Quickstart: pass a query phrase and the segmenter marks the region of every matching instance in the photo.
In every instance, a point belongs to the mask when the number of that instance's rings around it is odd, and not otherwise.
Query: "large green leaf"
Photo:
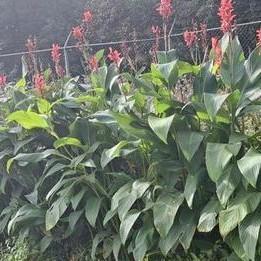
[[[240,240],[247,255],[250,259],[251,260],[255,260],[256,247],[259,235],[260,228],[261,222],[260,212],[259,212],[248,216],[239,226],[239,234]]]
[[[167,256],[168,252],[172,249],[175,250],[179,243],[179,239],[182,233],[182,226],[180,226],[179,222],[177,222],[175,221],[167,236],[164,238],[161,237],[159,241],[159,245],[160,249],[164,256]]]
[[[174,115],[171,116],[166,118],[159,118],[152,116],[151,115],[148,119],[149,124],[151,128],[154,132],[163,142],[167,144],[167,140],[168,134],[174,118]]]
[[[197,228],[199,232],[209,232],[213,230],[213,229],[217,224],[217,217],[220,210],[222,209],[220,204],[218,200],[214,199],[211,199],[201,212],[200,217]]]
[[[144,226],[140,229],[135,239],[135,247],[133,251],[133,254],[135,261],[143,261],[146,253],[151,247],[153,243],[153,239],[154,229],[153,225],[149,222],[145,222]]]
[[[223,206],[226,205],[230,197],[233,193],[237,187],[240,181],[240,173],[237,167],[235,166],[228,166],[224,171],[224,176],[223,174],[219,180],[218,180],[216,185],[217,187],[217,195],[219,199],[220,202]]]
[[[39,128],[48,129],[49,127],[48,123],[44,117],[34,112],[26,111],[17,111],[11,114],[7,117],[8,121],[14,121],[21,125],[23,128],[28,129]]]
[[[121,157],[126,156],[130,154],[136,150],[138,145],[139,145],[139,141],[135,142],[122,141],[110,149],[107,149],[103,151],[101,158],[101,164],[102,168],[104,168],[114,159],[118,157]],[[123,149],[123,148],[127,146],[129,146],[129,148]]]
[[[121,222],[120,227],[120,235],[122,243],[125,244],[125,243],[132,228],[134,224],[138,218],[140,216],[141,212],[136,210],[131,210],[125,217],[123,221]]]
[[[222,65],[220,71],[222,79],[225,84],[226,85],[234,88],[239,81],[240,81],[243,76],[244,70],[244,54],[242,48],[240,44],[237,35],[234,39],[230,40],[228,45],[227,43],[225,50],[224,49],[223,60]]]
[[[155,228],[156,228],[162,238],[165,238],[169,232],[174,222],[175,217],[178,210],[181,204],[183,203],[184,197],[181,193],[175,192],[177,193],[169,194],[171,193],[165,194],[161,194],[155,203],[153,207],[153,216]]]
[[[187,160],[190,161],[199,148],[199,147],[202,142],[204,138],[204,135],[198,132],[186,131],[178,131],[176,135],[176,141],[180,147],[182,152]]]
[[[212,180],[212,181],[217,182],[224,172],[224,170],[227,165],[231,159],[233,155],[237,155],[241,146],[241,143],[231,144],[207,143],[206,154],[206,164],[209,175]]]
[[[73,146],[80,147],[82,146],[81,142],[78,139],[70,137],[64,137],[59,139],[54,142],[54,147],[57,149],[61,147],[68,146]]]
[[[93,228],[94,227],[95,227],[96,222],[101,206],[102,199],[95,196],[89,196],[87,200],[86,201],[85,212],[85,216],[87,220]]]
[[[241,159],[237,162],[239,170],[249,183],[254,187],[256,187],[256,184],[260,173],[261,165],[261,153],[259,153],[255,150],[252,148],[251,148],[242,159]]]
[[[248,193],[243,193],[241,192],[238,197],[233,200],[228,206],[226,210],[221,211],[219,217],[219,226],[221,235],[224,237],[226,236],[240,224],[244,219],[247,215],[255,211],[255,209],[259,206],[261,199],[261,193],[256,192]]]
[[[229,95],[230,94],[220,94],[204,93],[204,103],[207,111],[209,115],[211,120],[214,120],[216,115],[221,108],[223,104]]]

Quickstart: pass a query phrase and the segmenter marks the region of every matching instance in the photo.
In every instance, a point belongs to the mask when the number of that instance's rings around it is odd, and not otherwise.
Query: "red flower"
[[[187,31],[189,30],[185,31],[183,35],[184,39],[185,42],[187,47],[190,48],[191,48],[196,41],[197,39],[196,32],[194,31]]]
[[[156,9],[163,18],[163,19],[167,20],[173,13],[172,0],[161,0],[161,1],[158,8]]]
[[[89,10],[85,10],[83,14],[83,21],[82,19],[83,22],[88,24],[92,22],[93,18],[93,15],[91,11]]]
[[[83,30],[82,26],[77,26],[72,28],[72,33],[74,38],[79,41],[83,41],[84,37],[84,28]]]
[[[215,59],[215,65],[217,65],[219,67],[221,65],[223,57],[222,52],[222,51],[218,38],[214,37],[212,37],[212,48],[214,53]]]
[[[35,89],[41,93],[39,94],[42,94],[44,90],[45,86],[46,85],[45,80],[43,75],[39,73],[38,73],[33,77],[34,87],[37,88]]]
[[[61,52],[61,47],[57,44],[53,44],[52,47],[51,53],[52,59],[55,64],[58,64],[60,62]]]
[[[5,86],[7,82],[7,78],[6,75],[2,74],[0,74],[0,87],[4,87]]]
[[[236,15],[232,14],[234,13],[234,9],[232,0],[221,0],[221,1],[218,14],[219,18],[220,16],[221,28],[224,33],[231,32],[234,26]]]
[[[99,64],[98,60],[95,56],[91,56],[88,61],[88,65],[91,71],[94,72],[98,70]]]
[[[151,29],[152,33],[156,35],[157,36],[159,36],[161,31],[159,26],[152,26]]]
[[[111,48],[109,48],[109,52],[108,56],[109,60],[113,62],[118,66],[119,66],[122,60],[121,53],[116,50],[114,50]]]
[[[259,29],[258,29],[256,33],[257,35],[257,46],[261,46],[261,28]]]

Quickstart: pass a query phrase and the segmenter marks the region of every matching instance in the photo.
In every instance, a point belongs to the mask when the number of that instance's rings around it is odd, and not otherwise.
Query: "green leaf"
[[[21,153],[12,158],[8,160],[7,165],[7,170],[9,173],[12,164],[13,164],[14,161],[17,161],[31,163],[37,163],[48,157],[52,155],[60,155],[56,150],[50,149],[49,150],[45,150],[44,152],[35,153],[31,153],[25,154],[27,153]]]
[[[94,226],[95,228],[96,221],[101,207],[102,199],[94,196],[90,196],[87,200],[86,202],[85,211],[85,216],[87,220],[93,228]]]
[[[86,191],[87,190],[84,189],[80,190],[77,194],[72,197],[71,196],[70,202],[71,200],[72,207],[74,211],[76,210],[79,204],[86,192]]]
[[[168,134],[174,118],[174,115],[171,116],[166,118],[159,118],[151,116],[149,116],[148,121],[151,128],[154,132],[163,142],[167,144],[167,140]]]
[[[204,93],[204,103],[207,111],[210,117],[210,119],[214,120],[216,115],[221,108],[223,104],[229,95],[230,94],[224,94],[222,95],[220,94]]]
[[[48,129],[49,127],[49,126],[45,118],[42,116],[34,112],[27,111],[17,111],[11,114],[7,117],[8,121],[14,121],[21,125],[23,128],[28,129],[39,128]]]
[[[184,193],[185,197],[189,207],[192,209],[193,201],[195,193],[198,187],[199,182],[202,175],[205,171],[204,169],[202,170],[196,171],[196,172],[193,176],[190,172],[188,175],[186,181]]]
[[[224,171],[224,175],[218,180],[216,185],[217,187],[217,195],[219,199],[220,202],[223,206],[226,205],[230,197],[233,193],[237,187],[240,181],[240,173],[237,167],[235,166],[228,166]]]
[[[260,173],[261,165],[261,153],[259,153],[252,148],[251,148],[242,159],[241,159],[237,162],[239,170],[249,183],[254,187],[256,187],[256,184]]]
[[[233,200],[228,206],[226,210],[221,211],[219,215],[219,227],[221,235],[224,237],[226,236],[240,224],[244,219],[247,215],[255,211],[255,209],[259,206],[261,199],[261,193],[255,192],[251,193],[240,193],[238,197]]]
[[[78,139],[70,137],[64,137],[62,138],[61,138],[55,141],[54,144],[55,149],[58,149],[65,146],[71,146],[82,147],[82,145],[80,141]]]
[[[133,254],[135,261],[143,261],[146,253],[151,247],[152,245],[154,232],[154,228],[152,224],[149,223],[151,222],[145,222],[145,223],[143,226],[139,231],[135,239],[135,247],[133,251]]]
[[[104,168],[114,159],[121,156],[122,151],[122,147],[123,148],[128,145],[128,141],[122,141],[110,149],[107,149],[103,151],[101,158],[101,164],[102,168]]]
[[[245,60],[243,51],[237,36],[233,39],[229,39],[229,44],[226,44],[226,45],[223,56],[223,60],[220,71],[222,79],[226,86],[233,87],[242,79],[244,72],[244,62]]]
[[[16,84],[15,86],[19,88],[23,88],[26,87],[26,79],[25,78],[21,78]]]
[[[138,218],[140,216],[141,212],[136,210],[131,210],[125,217],[123,221],[121,222],[120,227],[120,235],[122,243],[125,244],[125,243],[127,239],[131,229]]]
[[[184,131],[178,131],[176,137],[176,141],[180,147],[182,152],[187,160],[190,161],[192,161],[191,160],[197,151],[204,138],[204,135],[198,132]]]
[[[243,246],[244,250],[247,255],[251,260],[255,260],[255,256],[257,243],[259,235],[261,220],[260,213],[255,213],[253,214],[248,216],[239,226],[239,234],[240,240]]]
[[[112,244],[114,259],[115,257],[115,261],[118,261],[119,260],[118,257],[121,246],[121,240],[119,235],[116,235],[113,239],[113,246]]]
[[[159,71],[162,76],[167,83],[168,84],[168,88],[173,88],[175,85],[178,79],[178,65],[177,60],[169,63],[161,64],[156,65],[156,67]]]
[[[228,150],[228,144],[210,143],[207,144],[206,153],[206,164],[209,175],[212,181],[217,182],[222,175],[224,170],[226,166],[229,162],[233,155],[233,153],[232,152]]]
[[[164,256],[167,256],[168,252],[172,249],[175,250],[179,243],[179,239],[183,231],[182,230],[182,226],[180,226],[179,222],[176,222],[175,220],[174,224],[166,237],[164,238],[161,237],[159,241],[159,246],[161,251]]]
[[[40,242],[40,249],[41,253],[44,253],[45,251],[49,246],[53,240],[53,238],[49,236],[46,236],[42,238]]]
[[[182,233],[179,239],[180,242],[185,250],[189,249],[194,235],[196,230],[197,225],[196,222],[195,217],[195,213],[191,210],[187,209],[183,209],[180,216],[179,221],[180,219],[180,224],[182,231]]]
[[[56,226],[60,218],[64,213],[66,210],[68,206],[68,200],[67,200],[64,198],[59,198],[58,200],[53,203],[51,207],[47,210],[46,214],[46,218],[45,224],[46,222],[46,230],[49,231]]]
[[[51,109],[51,105],[47,100],[43,99],[38,99],[37,104],[39,113],[42,114],[47,114],[49,113]]]
[[[71,230],[73,231],[75,229],[75,225],[76,225],[83,212],[83,210],[79,210],[79,211],[72,212],[69,216],[69,225]]]
[[[199,232],[205,232],[203,233],[210,232],[214,229],[213,228],[217,225],[217,217],[219,212],[222,208],[218,200],[214,199],[211,199],[201,212],[200,217],[197,228]]]
[[[153,207],[153,210],[154,224],[161,237],[166,237],[174,222],[175,217],[178,210],[184,200],[184,196],[180,193],[176,192],[178,193],[169,194],[171,193],[165,194],[161,194],[155,203]]]

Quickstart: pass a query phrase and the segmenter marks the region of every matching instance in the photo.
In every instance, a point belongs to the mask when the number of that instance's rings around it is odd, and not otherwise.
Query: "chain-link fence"
[[[139,67],[148,65],[151,60],[151,51],[152,47],[155,42],[155,38],[148,38],[146,39],[136,39],[114,42],[99,43],[89,44],[90,53],[94,53],[102,48],[106,50],[110,47],[121,51],[126,59],[130,59],[134,67]],[[81,60],[81,53],[71,36],[70,33],[63,47],[63,62],[69,73],[73,75],[78,74],[83,71],[84,65]],[[256,47],[256,31],[261,25],[261,21],[251,22],[242,24],[238,24],[236,30],[243,49],[246,56]],[[21,59],[27,52],[19,52],[21,53],[0,54],[0,64],[11,63],[15,64],[9,74],[9,78],[16,78],[20,76],[22,71]],[[170,38],[170,47],[176,49],[178,55],[181,59],[188,60],[190,59],[190,54],[189,50],[185,45],[183,38],[183,32],[172,34]],[[42,68],[46,68],[52,64],[50,60],[50,50],[48,47],[47,49],[37,50],[36,53]],[[211,37],[215,36],[221,38],[222,34],[220,28],[211,28],[207,30],[207,39],[208,43],[211,43]],[[164,39],[160,38],[160,48],[164,50]]]

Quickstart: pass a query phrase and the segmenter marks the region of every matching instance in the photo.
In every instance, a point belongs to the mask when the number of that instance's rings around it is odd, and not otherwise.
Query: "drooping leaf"
[[[154,132],[163,142],[167,144],[167,140],[168,134],[174,118],[174,115],[171,116],[166,118],[158,118],[151,116],[148,119],[149,124],[151,128]]]
[[[226,166],[229,162],[233,155],[233,153],[232,152],[228,150],[227,144],[209,143],[207,144],[206,153],[206,164],[209,175],[209,177],[213,180],[211,181],[217,182],[223,173],[224,170]]]
[[[220,94],[204,93],[204,103],[207,111],[211,119],[214,120],[216,115],[221,108],[223,104],[229,95],[230,94]]]
[[[198,187],[198,185],[200,181],[202,174],[206,171],[203,169],[196,171],[196,173],[194,174],[189,173],[187,177],[185,186],[184,195],[188,204],[188,206],[192,209],[193,202],[194,196]]]
[[[190,162],[194,155],[197,151],[204,138],[204,135],[198,132],[184,131],[178,131],[176,137],[177,138],[176,141],[179,145],[185,157]]]
[[[49,128],[49,124],[48,123],[44,117],[34,112],[26,111],[17,111],[15,112],[14,112],[7,117],[8,121],[14,121],[16,122],[24,128],[26,129],[30,129],[39,128],[47,129]]]
[[[257,243],[259,235],[261,220],[260,213],[255,213],[253,214],[248,216],[239,226],[239,234],[240,240],[246,253],[250,260],[255,260],[255,256]]]
[[[218,200],[214,199],[211,199],[201,212],[200,217],[197,228],[199,232],[204,232],[204,233],[212,231],[212,230],[217,224],[217,217],[219,212],[222,208]]]
[[[146,222],[144,226],[140,229],[135,239],[135,247],[133,251],[133,254],[135,261],[143,261],[146,253],[150,248],[152,245],[153,240],[154,228],[152,224],[149,223],[151,222]]]
[[[239,170],[249,183],[254,187],[256,187],[256,184],[260,173],[261,165],[261,153],[259,153],[253,149],[251,148],[242,159],[241,159],[237,162]]]
[[[183,203],[184,197],[182,194],[177,192],[178,193],[169,194],[171,193],[165,194],[161,194],[155,203],[153,207],[153,216],[155,228],[156,228],[162,238],[165,238],[169,232],[174,222],[175,217],[178,210],[181,204]]]
[[[222,175],[220,179],[217,182],[217,188],[216,192],[220,202],[223,206],[226,205],[230,197],[233,193],[237,187],[240,181],[240,173],[237,167],[235,166],[228,166],[224,171],[224,175]]]
[[[83,210],[79,210],[79,211],[72,212],[69,216],[69,225],[71,230],[73,231],[75,228],[75,227],[83,212]]]
[[[120,228],[120,235],[122,243],[125,244],[125,243],[132,228],[134,224],[138,218],[140,216],[141,212],[136,210],[132,210],[127,214],[122,222],[121,221]]]
[[[240,193],[239,196],[232,201],[225,210],[221,211],[219,215],[219,227],[221,235],[224,237],[227,235],[239,225],[244,219],[247,215],[255,211],[255,209],[259,206],[261,199],[261,193],[257,192],[254,192],[250,193]]]
[[[92,227],[95,227],[96,221],[101,207],[102,199],[95,196],[91,196],[90,198],[89,196],[86,202],[85,211],[85,216],[88,221]]]
[[[72,146],[81,147],[82,145],[80,141],[78,139],[70,137],[64,137],[59,139],[54,142],[54,146],[57,150],[58,149],[65,146]]]

